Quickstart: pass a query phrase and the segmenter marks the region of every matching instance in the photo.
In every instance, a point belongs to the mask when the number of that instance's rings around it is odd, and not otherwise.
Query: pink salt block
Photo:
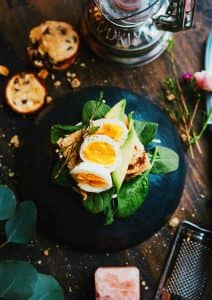
[[[140,300],[140,279],[139,270],[135,267],[130,267],[101,267],[96,270],[95,275],[96,300]]]

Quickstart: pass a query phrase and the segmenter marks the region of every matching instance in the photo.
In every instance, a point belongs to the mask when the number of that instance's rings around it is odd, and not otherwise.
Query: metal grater
[[[171,299],[198,300],[212,300],[212,231],[200,227],[188,221],[184,221],[179,228],[165,268],[154,300]]]

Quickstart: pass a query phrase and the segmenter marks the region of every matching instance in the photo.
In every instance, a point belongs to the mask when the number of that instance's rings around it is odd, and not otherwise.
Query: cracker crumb
[[[183,207],[182,206],[180,210],[183,211],[186,209]]]
[[[44,79],[46,79],[48,77],[49,73],[47,69],[41,69],[39,73],[37,74],[39,78]]]
[[[76,73],[71,73],[71,78],[75,78],[76,77]]]
[[[53,100],[52,96],[47,96],[46,99],[46,103],[48,104],[52,102]]]
[[[7,77],[8,76],[10,71],[9,72],[9,68],[3,65],[0,65],[0,75],[1,75],[5,77]]]
[[[55,74],[51,74],[51,79],[54,80],[55,80],[56,76],[55,78]]]
[[[13,138],[12,136],[9,142],[9,145],[11,145],[15,147],[15,148],[19,148],[20,144],[20,141],[18,135],[14,135]]]
[[[80,66],[80,67],[85,68],[86,68],[86,64],[85,63],[81,63]]]
[[[72,73],[68,71],[67,73],[66,71],[66,76],[69,77],[71,77]]]
[[[178,226],[180,221],[179,220],[177,217],[174,217],[170,219],[169,222],[169,226],[173,228],[177,227]]]
[[[193,217],[191,218],[195,218],[195,214],[193,212],[191,216]]]
[[[49,250],[47,249],[46,248],[43,252],[43,253],[47,258],[49,255]]]
[[[72,291],[72,289],[70,285],[68,290],[70,294]]]
[[[57,87],[61,86],[62,82],[58,80],[54,82],[54,86]]]
[[[40,60],[34,60],[33,63],[36,67],[42,68],[44,65],[42,61]]]
[[[37,262],[40,266],[42,264],[42,260],[38,260]]]
[[[78,88],[81,84],[80,80],[76,78],[74,78],[70,83],[72,88]]]
[[[141,286],[146,286],[146,283],[143,279],[141,283],[143,285]]]
[[[9,172],[8,175],[10,177],[14,177],[15,173],[13,172]]]

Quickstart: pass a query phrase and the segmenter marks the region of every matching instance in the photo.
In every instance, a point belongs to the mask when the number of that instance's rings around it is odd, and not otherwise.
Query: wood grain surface
[[[148,300],[154,299],[154,294],[168,254],[176,228],[171,228],[167,225],[145,242],[131,249],[116,253],[93,254],[76,252],[64,245],[57,245],[39,233],[36,241],[26,246],[10,245],[0,250],[0,259],[18,259],[30,261],[42,272],[54,275],[63,287],[66,300],[89,300],[94,299],[93,279],[95,270],[99,266],[122,265],[135,265],[140,269],[142,280],[146,281],[146,286],[142,285],[143,299]],[[10,64],[15,60],[20,62],[19,69],[30,68],[26,53],[27,36],[30,28],[42,21],[49,19],[62,20],[70,22],[79,30],[83,11],[86,1],[61,0],[0,0],[0,34],[11,44],[11,54],[14,50],[14,57],[6,56],[3,62],[0,56],[0,64]],[[81,87],[96,85],[110,85],[130,89],[135,92],[148,96],[154,103],[159,103],[159,94],[161,82],[170,72],[170,63],[166,53],[152,63],[135,69],[123,69],[104,62],[93,55],[82,40],[79,56],[76,63],[69,70],[75,73],[81,82]],[[209,133],[201,140],[202,156],[196,152],[194,161],[186,154],[187,174],[185,188],[180,204],[174,215],[181,220],[187,219],[207,227],[212,227],[212,200],[210,196],[211,147]],[[179,70],[179,75],[185,72],[193,72],[203,69],[204,47],[208,33],[212,26],[212,7],[211,0],[200,0],[198,2],[194,28],[189,31],[174,34],[176,59]],[[0,86],[1,95],[0,122],[0,178],[2,182],[9,184],[12,188],[17,189],[17,180],[16,175],[11,177],[15,163],[17,152],[8,147],[8,142],[13,134],[19,132],[20,128],[16,128],[16,120],[21,119],[24,127],[31,118],[22,118],[10,112],[4,105],[3,89],[5,82],[1,79]],[[65,82],[58,90],[51,84],[50,93],[53,97],[53,102],[60,95],[67,93],[70,88]],[[49,256],[44,255],[45,249],[49,249]],[[11,67],[13,73],[16,68]],[[0,239],[4,239],[3,232]],[[55,76],[60,79],[60,74]]]

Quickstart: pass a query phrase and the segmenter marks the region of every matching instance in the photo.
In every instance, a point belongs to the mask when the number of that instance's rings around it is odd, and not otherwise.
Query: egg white
[[[80,162],[76,167],[72,169],[70,173],[71,175],[76,181],[80,189],[84,190],[85,191],[95,193],[99,193],[107,190],[111,188],[112,186],[112,181],[110,173],[107,169],[98,164],[93,163],[89,162]],[[87,174],[91,174],[99,177],[102,178],[105,183],[105,186],[103,187],[96,187],[88,184],[77,182],[76,174],[82,174],[84,173]]]
[[[118,145],[122,145],[125,141],[126,140],[128,135],[128,131],[127,127],[125,123],[119,120],[115,119],[100,119],[92,121],[92,124],[96,127],[98,127],[101,131],[101,127],[102,127],[106,124],[113,126],[114,123],[114,125],[120,127],[122,131],[122,135],[121,136],[118,140],[113,140],[118,143],[120,144]],[[104,133],[100,133],[101,135],[105,135]],[[107,135],[108,136],[113,139],[111,136]],[[98,131],[97,129],[97,134],[99,134]]]
[[[121,163],[122,157],[119,145],[115,142],[110,137],[103,135],[94,135],[86,137],[81,145],[80,150],[80,156],[81,160],[95,163],[100,165],[106,168],[111,172],[115,170],[120,163]],[[94,143],[92,142],[103,142],[109,144],[113,149],[115,153],[115,160],[113,163],[109,164],[101,164],[95,161],[96,160],[91,160],[86,157],[83,152],[90,143]],[[101,155],[101,153],[98,154]]]

